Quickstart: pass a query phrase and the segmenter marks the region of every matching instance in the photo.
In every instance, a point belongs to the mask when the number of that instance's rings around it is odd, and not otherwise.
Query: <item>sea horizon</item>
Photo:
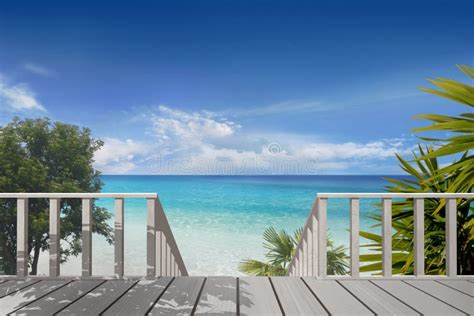
[[[399,177],[410,177],[404,174],[247,174],[185,174],[101,174],[100,177],[115,177],[132,176],[163,177],[327,177],[335,177],[356,176],[369,177],[373,176],[386,177],[392,176]]]

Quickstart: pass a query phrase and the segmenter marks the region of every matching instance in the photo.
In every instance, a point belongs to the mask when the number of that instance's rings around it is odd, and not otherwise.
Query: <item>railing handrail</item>
[[[318,193],[313,204],[294,254],[288,266],[288,276],[313,276],[326,277],[327,265],[327,199],[332,198],[342,198],[349,199],[350,221],[350,264],[352,277],[359,277],[359,231],[360,219],[359,200],[362,198],[382,200],[382,271],[384,277],[392,277],[392,199],[400,198],[413,199],[414,203],[414,258],[415,276],[424,276],[424,200],[429,198],[446,199],[446,270],[449,277],[457,277],[457,213],[456,198],[474,198],[474,193],[430,193]]]
[[[63,198],[87,198],[89,199],[102,198],[157,198],[159,194],[155,193],[0,193],[0,198]]]
[[[164,276],[188,276],[187,270],[160,201],[157,193],[0,193],[0,199],[17,199],[17,277],[24,277],[28,275],[28,227],[29,205],[28,200],[37,198],[49,199],[49,277],[56,277],[60,276],[60,211],[62,199],[82,199],[81,223],[82,229],[82,277],[88,277],[92,276],[92,250],[93,200],[100,198],[114,198],[115,206],[114,234],[115,240],[114,276],[118,278],[124,278],[124,221],[125,199],[136,198],[146,199],[147,218],[146,237],[147,249],[146,256],[147,264],[146,273],[147,277]]]

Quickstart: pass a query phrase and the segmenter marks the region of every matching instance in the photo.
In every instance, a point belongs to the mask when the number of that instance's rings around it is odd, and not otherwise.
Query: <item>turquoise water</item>
[[[304,225],[317,192],[381,192],[387,183],[382,176],[103,176],[104,192],[157,192],[160,198],[186,265],[191,275],[239,275],[237,268],[239,261],[245,258],[263,258],[262,233],[269,226],[292,231]],[[145,274],[145,256],[146,202],[140,199],[127,199],[125,206],[125,273],[131,275]],[[328,225],[332,238],[336,244],[348,245],[349,209],[349,201],[345,199],[330,199],[328,205]],[[93,236],[93,274],[113,274],[113,246],[109,245],[99,236]],[[369,211],[374,209],[370,200],[361,200],[361,229],[369,229],[372,224],[365,216]],[[80,274],[80,257],[72,259],[62,267],[63,274]],[[113,200],[105,199],[97,202],[113,212]]]

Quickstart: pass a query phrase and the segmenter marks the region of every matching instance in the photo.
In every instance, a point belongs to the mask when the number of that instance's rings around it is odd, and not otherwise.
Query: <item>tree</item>
[[[293,235],[288,234],[284,229],[277,233],[276,228],[270,227],[264,231],[263,236],[264,242],[263,247],[268,250],[265,256],[268,260],[266,263],[255,259],[247,259],[242,261],[239,266],[239,271],[249,275],[262,276],[283,276],[287,275],[289,265],[294,254],[302,233],[302,228],[295,231]],[[328,274],[345,274],[349,268],[344,246],[335,247],[332,241],[328,237]]]
[[[15,118],[12,122],[0,128],[0,192],[99,192],[103,185],[100,179],[100,173],[92,167],[94,153],[103,145],[102,141],[92,138],[90,129],[57,122],[53,123],[48,119],[23,119]],[[37,274],[37,266],[40,253],[48,249],[49,203],[48,199],[29,199],[29,229],[28,250],[30,255],[29,262],[32,276]],[[81,201],[77,199],[66,199],[61,201],[61,259],[63,263],[72,255],[78,255],[81,251]],[[1,255],[4,259],[4,273],[9,274],[16,274],[16,199],[0,199],[0,247]],[[106,209],[93,205],[93,231],[105,237],[109,243],[113,242],[112,228],[106,223],[112,216]]]
[[[474,158],[471,154],[474,144],[474,115],[472,111],[468,113],[463,113],[456,117],[433,114],[418,115],[416,118],[431,120],[433,124],[426,127],[415,129],[415,132],[435,131],[450,132],[454,134],[446,138],[439,138],[419,137],[423,140],[434,144],[424,150],[419,145],[419,154],[414,153],[414,158],[411,163],[405,160],[401,156],[397,156],[403,170],[413,178],[404,180],[387,179],[392,185],[387,187],[388,192],[422,193],[430,192],[437,193],[450,192],[471,193],[474,185]],[[445,213],[446,199],[425,199],[425,268],[427,274],[445,274]],[[413,274],[414,246],[413,223],[413,201],[409,199],[393,202],[393,217],[392,222],[395,233],[392,237],[393,251],[393,273],[408,274]],[[457,199],[457,230],[458,250],[457,257],[458,265],[457,270],[459,274],[474,274],[474,210],[469,199]],[[429,81],[441,90],[422,88],[423,91],[448,99],[472,108],[474,104],[474,87],[452,80],[439,78]],[[377,253],[361,255],[361,261],[369,262],[360,271],[381,271],[381,236],[367,232],[361,232],[361,236],[369,239],[373,243],[366,245]],[[438,157],[456,157],[453,162],[443,167],[439,166]],[[474,69],[464,65],[459,65],[460,70],[474,80]],[[381,220],[380,215],[375,213],[371,216],[380,224]]]

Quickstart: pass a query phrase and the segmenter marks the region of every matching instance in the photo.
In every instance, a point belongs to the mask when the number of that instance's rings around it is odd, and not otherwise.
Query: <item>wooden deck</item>
[[[327,279],[323,280],[310,277],[240,277],[163,277],[155,279],[136,279],[120,280],[49,278],[6,279],[0,282],[0,313],[18,315],[142,315],[146,314],[155,315],[285,315],[464,315],[474,313],[474,279],[451,279],[447,278],[433,279]]]

